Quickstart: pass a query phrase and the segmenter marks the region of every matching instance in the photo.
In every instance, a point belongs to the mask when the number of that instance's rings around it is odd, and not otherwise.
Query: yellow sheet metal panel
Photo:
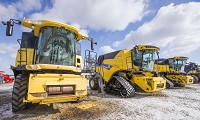
[[[138,77],[134,76],[131,80],[131,82],[137,84],[140,88],[146,92],[154,92],[158,91],[163,90],[166,88],[166,80],[165,80],[161,77]]]
[[[193,82],[193,77],[186,75],[172,75],[168,74],[170,75],[166,75],[167,79],[171,80],[171,81],[180,83],[181,85],[192,84]]]
[[[192,70],[187,74],[197,74],[198,72],[196,70]]]
[[[79,69],[76,68],[78,67],[72,66],[59,65],[47,64],[36,64],[34,65],[26,65],[26,69],[29,70],[43,70],[41,69],[48,70],[46,69],[51,70],[70,70],[76,72],[81,72],[81,70]]]
[[[108,81],[113,74],[114,73],[119,70],[123,69],[124,64],[122,63],[126,60],[122,59],[124,56],[124,50],[122,50],[112,59],[105,59],[101,65],[97,67],[96,66],[96,71],[101,74],[106,82],[108,82]],[[111,66],[110,68],[106,67],[103,66],[106,65]]]
[[[42,105],[46,99],[57,99],[58,102],[60,97],[63,101],[63,99],[67,99],[71,97],[75,97],[79,98],[82,96],[86,96],[87,94],[87,86],[86,82],[87,82],[86,78],[80,75],[68,74],[30,74],[29,80],[28,93],[27,101],[32,102],[39,102],[39,103],[43,101]],[[47,90],[47,87],[50,86],[58,86],[62,87],[63,90],[65,88],[62,86],[68,86],[70,85],[74,86],[74,94],[58,94],[50,95]],[[73,99],[72,101],[74,101]]]
[[[157,70],[159,72],[169,72],[170,71],[169,66],[170,65],[161,65],[155,64],[154,66],[154,70]]]
[[[154,76],[154,74],[148,71],[144,71],[143,73],[145,76],[152,77]]]

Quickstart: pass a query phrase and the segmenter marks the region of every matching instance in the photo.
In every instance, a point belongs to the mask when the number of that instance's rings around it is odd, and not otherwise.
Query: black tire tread
[[[133,86],[124,78],[119,76],[112,76],[116,78],[116,81],[117,79],[126,90],[127,91],[127,95],[125,96],[121,96],[127,98],[129,97],[133,97],[135,94],[135,90]]]
[[[18,75],[17,75],[14,83],[12,95],[12,111],[15,112],[22,110],[24,110],[26,107],[26,103],[23,102],[23,99],[27,98],[26,97],[28,85],[28,77],[29,76],[20,74]]]

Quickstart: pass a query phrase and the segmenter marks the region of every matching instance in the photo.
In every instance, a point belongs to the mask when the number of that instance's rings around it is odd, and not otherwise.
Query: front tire
[[[97,79],[93,78],[90,78],[89,83],[90,89],[93,90],[97,90],[98,88],[98,83]]]
[[[15,80],[14,83],[12,94],[12,111],[14,112],[18,111],[23,110],[27,107],[27,103],[26,103],[22,101],[26,98],[28,87],[28,79],[29,77],[25,75],[20,74],[18,75],[17,75]]]

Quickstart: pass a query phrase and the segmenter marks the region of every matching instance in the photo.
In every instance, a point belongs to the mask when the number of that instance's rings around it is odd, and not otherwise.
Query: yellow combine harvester
[[[154,63],[154,59],[157,59],[157,51],[159,48],[153,46],[147,45],[141,45],[139,46],[135,46],[134,49],[128,50],[121,50],[114,52],[102,55],[98,57],[98,63],[96,66],[96,75],[91,78],[90,79],[89,84],[92,90],[97,90],[95,89],[101,88],[101,91],[104,86],[106,92],[115,94],[119,95],[123,97],[130,97],[134,95],[135,93],[135,89],[139,88],[146,92],[154,92],[159,91],[165,89],[166,84],[166,80],[165,80],[161,77],[159,77],[157,73],[153,71]],[[152,76],[150,77],[145,74],[151,74]]]
[[[185,64],[188,58],[187,57],[177,56],[176,57],[165,59],[160,59],[156,60],[154,67],[155,70],[159,71],[160,74],[166,79],[167,79],[167,83],[166,87],[169,88],[173,88],[175,86],[185,86],[185,85],[193,83],[193,79],[192,76],[188,76],[184,71]]]
[[[6,22],[1,22],[5,25],[7,25],[6,36],[12,36],[14,24],[19,24],[25,27],[32,29],[32,32],[23,32],[21,41],[21,43],[19,39],[20,47],[17,53],[16,62],[15,66],[11,67],[14,73],[15,79],[12,96],[12,110],[16,111],[25,109],[28,103],[32,103],[47,104],[51,103],[60,102],[76,101],[80,100],[87,95],[87,81],[85,77],[81,75],[81,69],[82,59],[80,55],[80,43],[77,42],[82,39],[91,40],[88,36],[81,34],[79,30],[69,25],[56,22],[48,20],[35,20],[25,19],[21,21],[17,20],[11,19]]]

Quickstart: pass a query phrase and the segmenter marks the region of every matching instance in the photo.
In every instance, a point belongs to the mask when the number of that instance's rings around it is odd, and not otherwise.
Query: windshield
[[[134,52],[132,53],[134,54],[133,57],[133,64],[137,66],[138,66],[144,70],[152,71],[154,67],[154,61],[159,58],[158,57],[157,51],[153,50],[141,50],[137,52],[139,53],[135,55]]]
[[[175,64],[175,63],[174,59],[168,59],[169,63],[169,67],[172,68],[174,68]]]
[[[185,64],[186,64],[186,60],[175,60],[174,65],[175,63],[174,68],[175,66],[175,71],[182,72],[184,72]]]
[[[37,63],[44,64],[48,64],[63,65],[74,66],[75,64],[75,47],[76,37],[74,33],[70,31],[63,28],[53,27],[45,27],[43,28],[42,28],[40,33],[38,46],[37,53]]]

